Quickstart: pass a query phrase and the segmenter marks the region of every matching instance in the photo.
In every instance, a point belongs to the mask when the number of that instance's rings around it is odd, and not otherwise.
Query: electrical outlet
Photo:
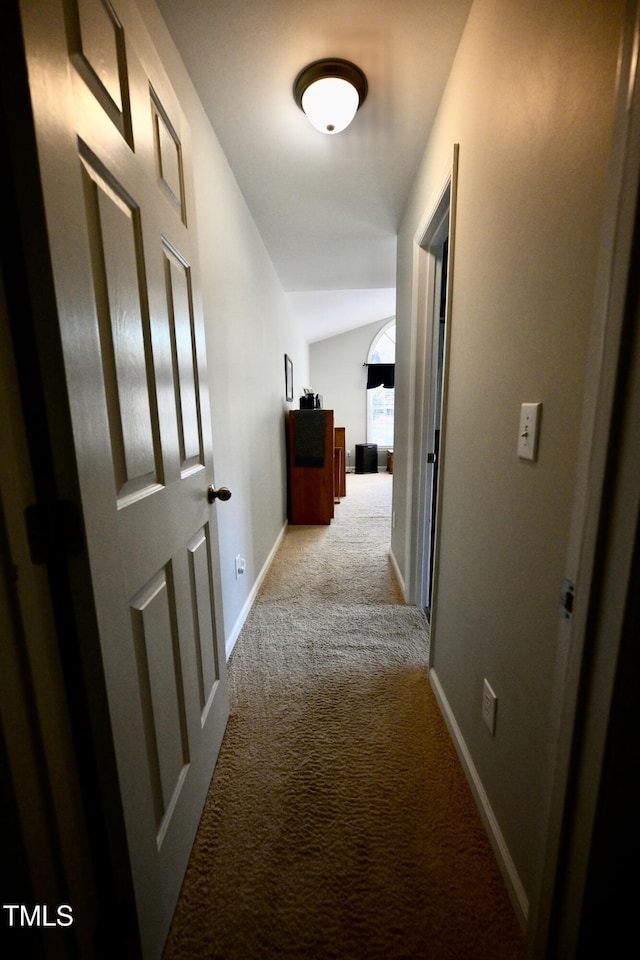
[[[239,555],[237,555],[235,559],[235,565],[236,579],[241,575],[245,574],[246,564],[246,560]]]
[[[497,705],[497,698],[488,681],[484,679],[482,706],[482,718],[493,736],[495,729]]]

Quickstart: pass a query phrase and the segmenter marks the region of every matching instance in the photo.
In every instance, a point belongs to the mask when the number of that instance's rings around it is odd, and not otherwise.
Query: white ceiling
[[[396,235],[402,213],[473,0],[156,0],[202,100],[297,317],[310,342],[394,314]],[[330,137],[314,130],[294,102],[291,88],[299,70],[324,56],[353,60],[367,75],[370,92],[350,128]]]

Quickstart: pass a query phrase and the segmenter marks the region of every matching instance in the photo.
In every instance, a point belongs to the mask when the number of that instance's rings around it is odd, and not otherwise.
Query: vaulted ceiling
[[[298,319],[310,342],[394,314],[396,232],[473,0],[158,0],[158,5],[194,83]],[[369,86],[368,97],[348,130],[330,137],[314,130],[293,100],[292,87],[300,68],[324,56],[353,60],[366,74]]]

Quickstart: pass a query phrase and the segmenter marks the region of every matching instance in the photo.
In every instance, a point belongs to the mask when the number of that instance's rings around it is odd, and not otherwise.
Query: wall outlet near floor
[[[497,698],[488,681],[484,678],[482,706],[482,718],[493,736],[495,729],[497,705]]]
[[[245,573],[246,565],[246,560],[239,555],[237,555],[235,559],[235,566],[236,578]]]

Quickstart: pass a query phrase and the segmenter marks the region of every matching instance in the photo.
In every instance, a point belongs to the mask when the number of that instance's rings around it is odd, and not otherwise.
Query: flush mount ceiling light
[[[343,130],[350,124],[359,108],[366,98],[368,87],[366,76],[358,67],[349,61],[338,59],[323,59],[310,64],[299,73],[294,84],[294,99],[315,128],[324,134],[334,134]]]

